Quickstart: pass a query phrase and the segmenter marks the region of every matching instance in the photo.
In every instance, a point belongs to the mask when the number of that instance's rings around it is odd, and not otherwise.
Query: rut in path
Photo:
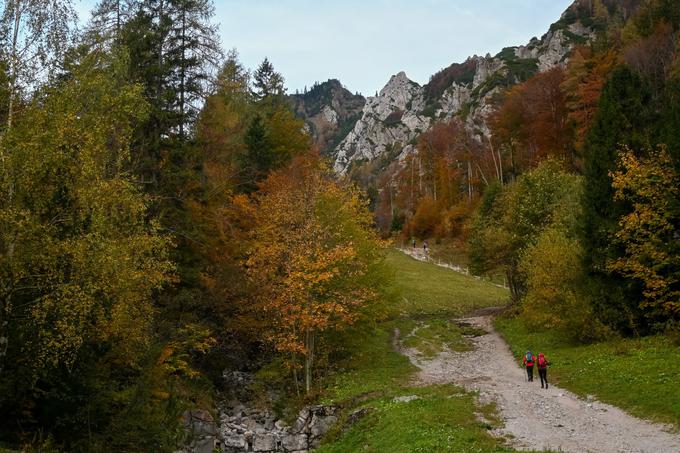
[[[589,399],[583,400],[570,392],[551,385],[549,389],[541,389],[538,377],[533,383],[526,382],[525,373],[516,362],[504,340],[494,331],[489,315],[457,320],[461,322],[484,329],[487,334],[469,339],[474,343],[474,351],[460,353],[446,351],[431,359],[420,356],[415,349],[399,348],[420,370],[416,378],[418,385],[456,383],[472,391],[479,391],[481,403],[496,402],[505,426],[497,430],[494,434],[511,437],[511,446],[518,449],[549,450],[579,453],[586,452],[619,453],[675,453],[680,452],[680,436],[665,431],[670,427],[638,419],[613,406]]]

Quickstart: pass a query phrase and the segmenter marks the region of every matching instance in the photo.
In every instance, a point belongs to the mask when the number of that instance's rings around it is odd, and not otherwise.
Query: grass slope
[[[393,350],[392,341],[394,329],[399,328],[403,335],[420,325],[419,338],[409,338],[415,347],[423,348],[425,354],[434,354],[433,348],[441,343],[463,347],[462,330],[447,321],[452,317],[463,315],[475,309],[502,304],[506,294],[502,289],[430,264],[422,263],[395,251],[389,253],[387,260],[395,272],[395,291],[400,294],[395,303],[393,318],[370,329],[353,335],[349,345],[353,353],[337,366],[343,371],[331,377],[322,402],[340,404],[343,408],[343,418],[357,410],[366,408],[367,414],[345,431],[331,433],[318,452],[322,453],[347,452],[503,452],[512,451],[499,440],[490,436],[488,431],[496,423],[494,407],[479,407],[474,396],[453,385],[420,387],[413,386],[412,379],[416,368],[402,355]],[[397,402],[393,399],[400,396],[419,396],[415,401]],[[347,426],[346,420],[341,420],[337,427]],[[479,420],[475,413],[484,414],[484,421]]]
[[[403,317],[421,317],[425,316],[450,317],[462,316],[476,309],[503,305],[507,303],[508,295],[507,291],[483,281],[472,278],[432,264],[420,262],[398,251],[390,251],[387,257],[387,262],[395,271],[395,289],[399,296],[394,309]]]
[[[500,318],[495,321],[496,327],[510,345],[514,355],[519,358],[528,347],[536,353],[543,351],[551,362],[549,380],[582,396],[593,395],[600,400],[617,406],[639,417],[670,423],[680,430],[680,347],[674,345],[666,338],[661,336],[636,339],[620,339],[589,345],[572,345],[556,332],[530,332],[520,318]]]

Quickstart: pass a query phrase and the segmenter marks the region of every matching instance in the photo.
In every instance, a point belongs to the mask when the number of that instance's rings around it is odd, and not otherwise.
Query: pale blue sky
[[[215,0],[216,11],[215,20],[219,25],[224,49],[237,48],[245,65],[254,69],[266,55],[284,76],[290,92],[330,78],[337,78],[350,90],[372,95],[384,85],[391,75],[403,70],[412,79],[421,84],[426,83],[432,74],[454,62],[461,62],[471,55],[497,54],[505,46],[525,44],[534,36],[540,37],[573,0]],[[96,0],[75,0],[82,19]]]

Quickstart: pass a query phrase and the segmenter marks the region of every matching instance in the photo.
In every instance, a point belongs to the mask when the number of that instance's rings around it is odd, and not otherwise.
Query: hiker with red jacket
[[[548,387],[547,374],[547,369],[549,364],[543,353],[539,353],[537,362],[537,366],[539,375],[541,382],[541,388],[544,388],[544,382],[545,384],[545,389],[549,388]]]
[[[529,382],[533,382],[533,372],[535,361],[536,363],[536,358],[530,350],[527,350],[524,356],[523,360],[523,364],[526,368],[528,380]]]

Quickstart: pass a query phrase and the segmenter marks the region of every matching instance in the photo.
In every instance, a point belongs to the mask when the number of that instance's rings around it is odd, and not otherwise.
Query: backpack
[[[530,352],[529,352],[525,354],[525,359],[527,363],[532,363],[533,361],[533,354]]]
[[[547,364],[547,362],[544,357],[539,356],[538,361],[538,366],[542,368],[546,366]]]

